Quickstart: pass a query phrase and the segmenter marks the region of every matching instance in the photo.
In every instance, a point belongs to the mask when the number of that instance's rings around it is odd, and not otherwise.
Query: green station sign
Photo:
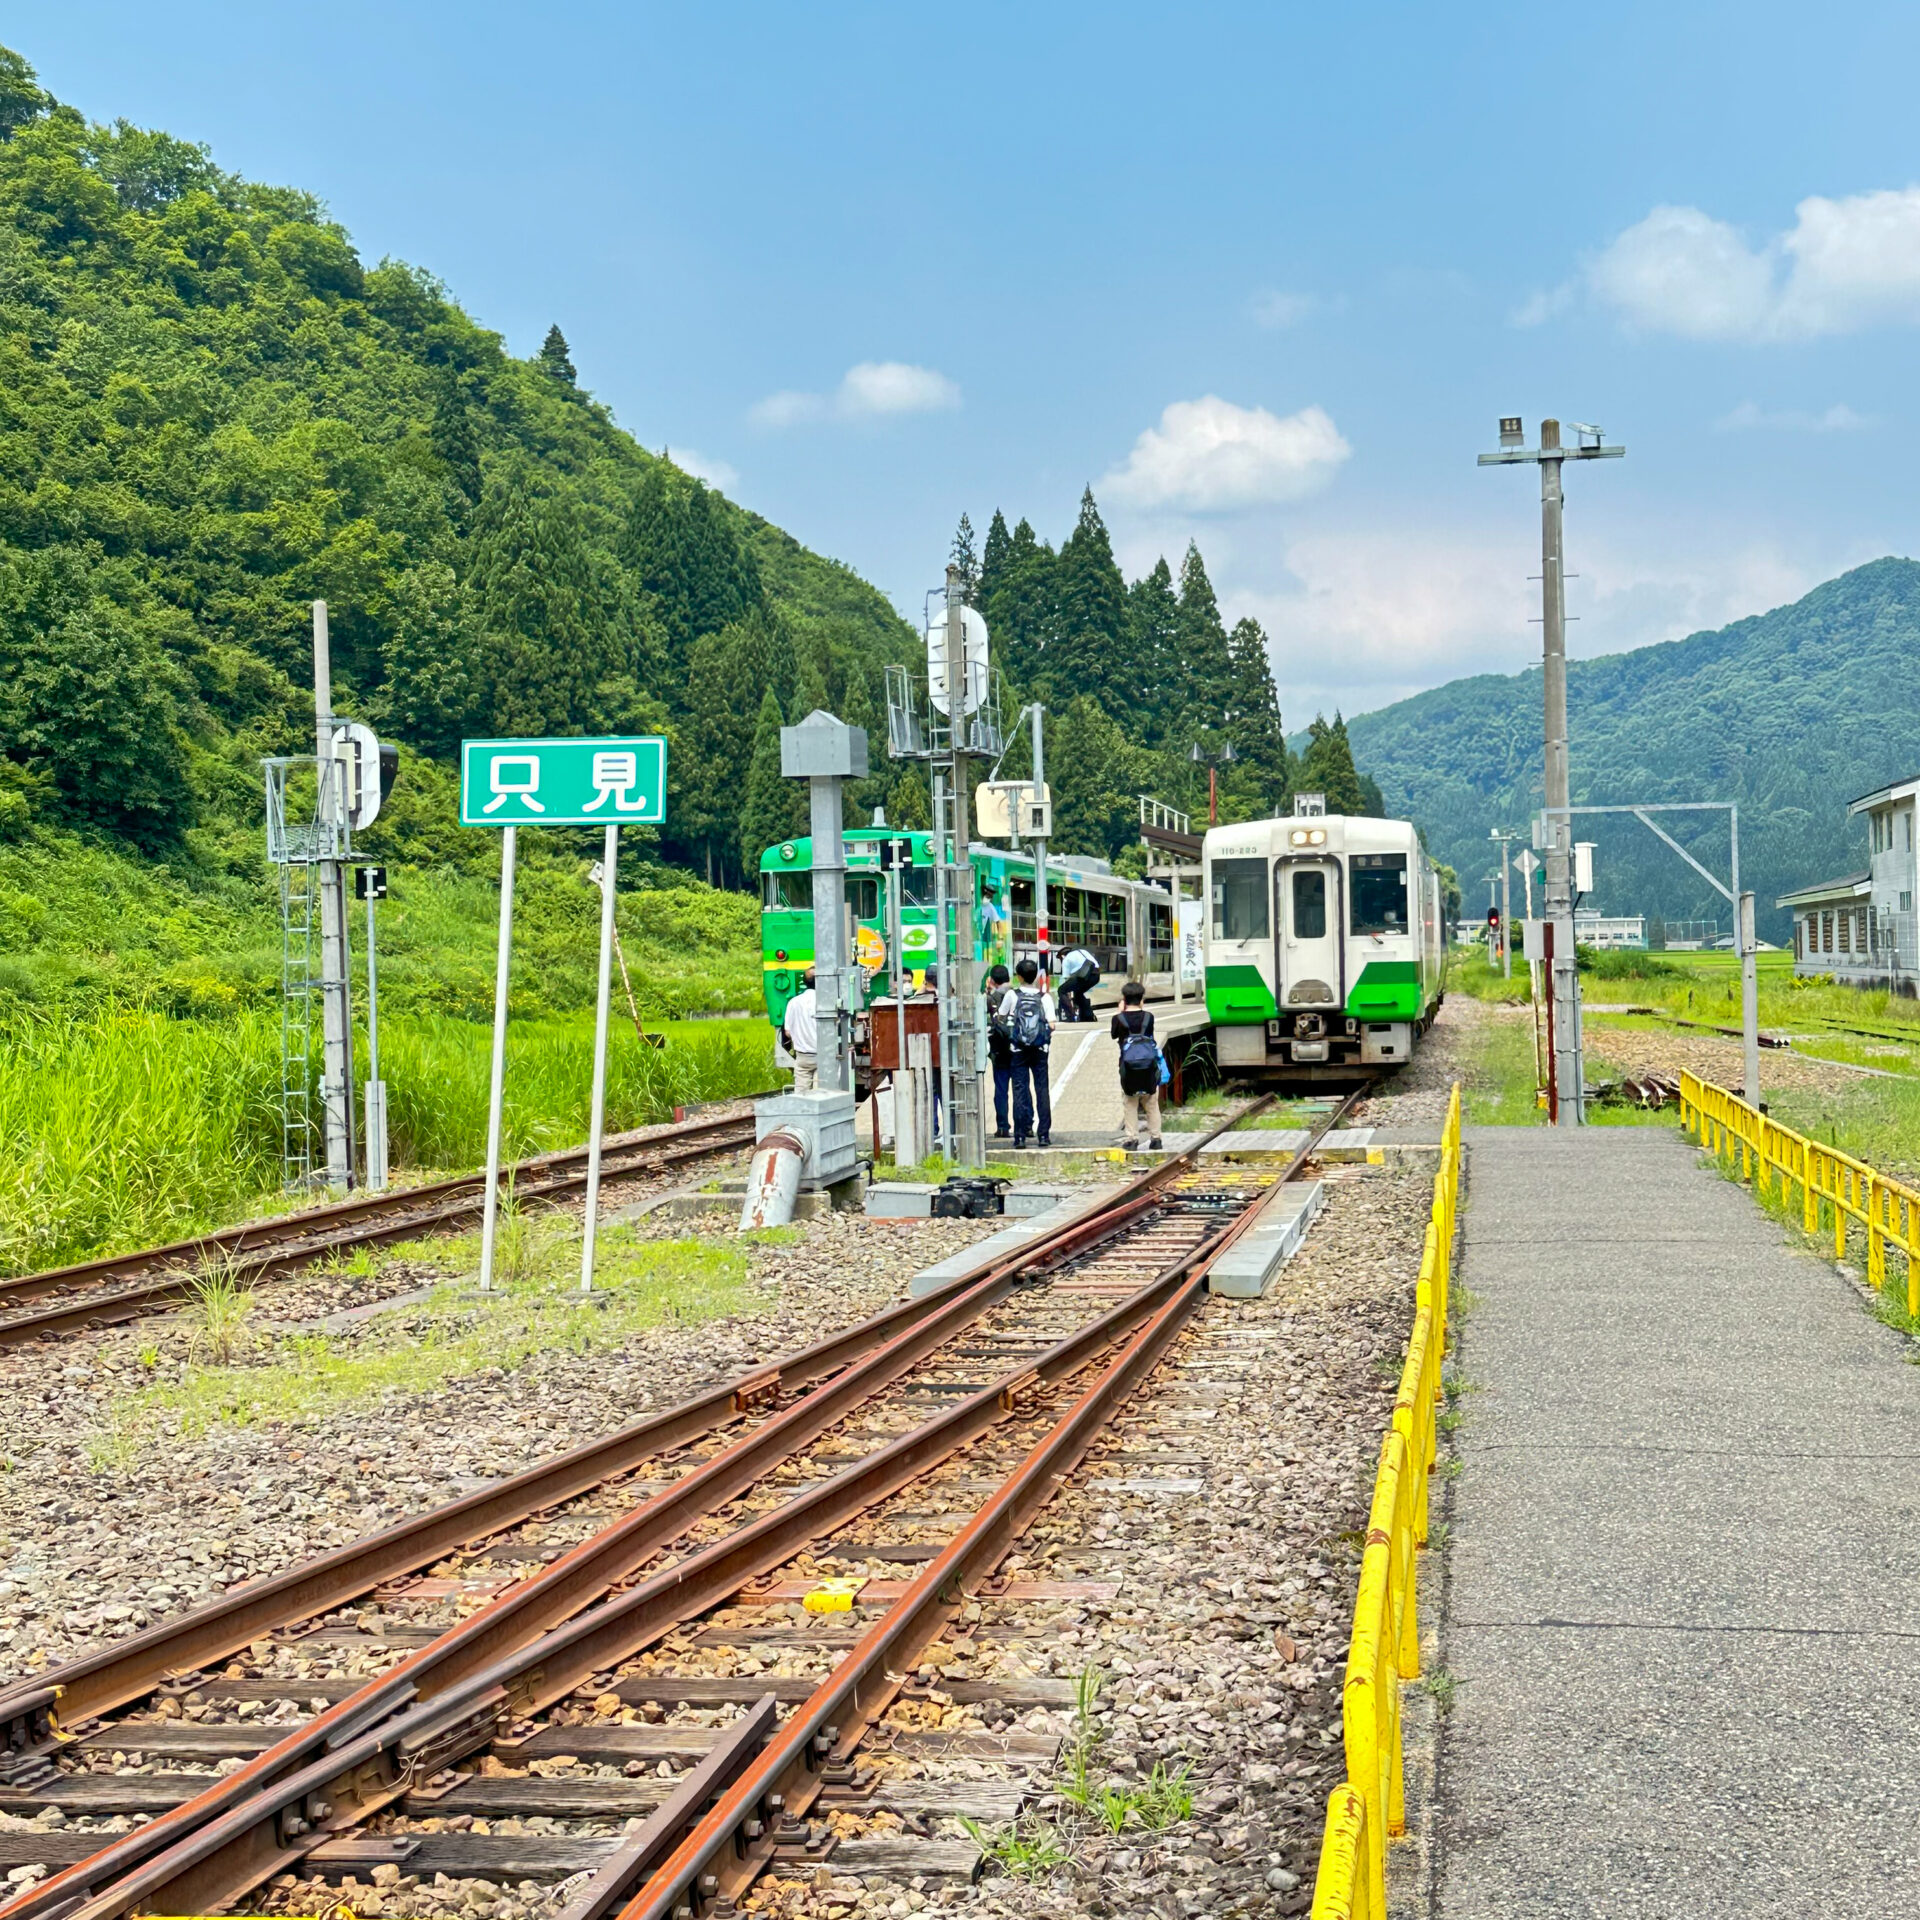
[[[467,826],[582,826],[662,823],[665,817],[666,741],[659,737],[577,738],[462,741],[459,821]]]

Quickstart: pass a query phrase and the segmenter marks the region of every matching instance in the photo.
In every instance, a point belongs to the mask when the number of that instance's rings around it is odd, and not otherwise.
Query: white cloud
[[[1540,325],[1566,311],[1573,303],[1576,293],[1574,283],[1567,282],[1551,289],[1536,291],[1510,316],[1510,324],[1521,329]]]
[[[1323,304],[1316,295],[1305,293],[1269,290],[1256,295],[1252,304],[1253,317],[1257,325],[1271,329],[1282,329],[1295,325],[1317,310]]]
[[[1920,186],[1834,198],[1811,196],[1797,205],[1795,226],[1758,247],[1737,229],[1691,206],[1661,206],[1620,235],[1587,267],[1587,282],[1595,296],[1636,329],[1704,340],[1787,341],[1851,332],[1876,324],[1920,324]]]
[[[749,418],[755,424],[769,427],[782,428],[823,417],[827,411],[827,403],[820,395],[804,392],[787,390],[774,393],[757,402],[749,411]]]
[[[957,409],[961,402],[960,388],[951,379],[931,369],[899,362],[862,362],[850,369],[843,379],[836,399],[837,410],[846,415],[905,414]]]
[[[761,426],[783,428],[828,418],[859,419],[953,410],[961,406],[961,392],[955,381],[932,369],[896,361],[866,362],[851,367],[832,396],[789,390],[768,395],[749,410],[750,420]]]
[[[1316,405],[1282,418],[1262,408],[1242,408],[1210,394],[1198,400],[1174,402],[1164,409],[1159,425],[1140,434],[1124,466],[1106,474],[1100,490],[1137,509],[1177,506],[1204,513],[1296,500],[1322,487],[1352,450],[1329,416]]]
[[[1713,423],[1717,431],[1769,430],[1825,433],[1863,430],[1873,424],[1872,417],[1861,414],[1843,403],[1837,403],[1817,413],[1797,409],[1768,410],[1751,400],[1745,400]]]
[[[1290,728],[1322,711],[1366,712],[1462,675],[1515,672],[1539,661],[1537,550],[1523,527],[1507,538],[1451,537],[1442,530],[1313,530],[1278,544],[1285,577],[1248,578],[1239,568],[1215,568],[1214,582],[1229,620],[1251,611],[1273,638],[1276,677]],[[1707,629],[1791,601],[1859,554],[1810,570],[1771,546],[1704,547],[1684,529],[1667,548],[1638,537],[1624,551],[1599,542],[1583,545],[1572,601],[1568,651],[1578,657],[1621,651]]]
[[[717,489],[730,493],[737,485],[740,477],[737,469],[724,460],[709,458],[692,449],[684,447],[667,447],[666,456],[683,471]]]

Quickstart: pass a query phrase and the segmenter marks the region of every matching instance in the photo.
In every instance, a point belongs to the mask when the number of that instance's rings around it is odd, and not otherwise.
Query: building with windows
[[[1574,919],[1576,944],[1604,949],[1644,949],[1648,944],[1645,916],[1604,915],[1596,911],[1575,910]]]
[[[1795,972],[1802,975],[1829,974],[1842,983],[1912,994],[1920,989],[1920,947],[1916,943],[1915,895],[1920,886],[1916,863],[1916,805],[1920,798],[1920,775],[1865,794],[1849,803],[1849,816],[1866,815],[1869,859],[1867,870],[1780,896],[1775,904],[1793,912]]]

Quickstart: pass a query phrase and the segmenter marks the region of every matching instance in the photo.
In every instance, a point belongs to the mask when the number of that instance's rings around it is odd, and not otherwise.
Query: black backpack
[[[1046,1016],[1044,995],[1037,989],[1023,987],[1016,993],[1009,1023],[1009,1037],[1017,1048],[1036,1050],[1046,1047],[1050,1041],[1051,1028]]]
[[[1147,1014],[1130,1012],[1121,1015],[1129,1024],[1130,1030],[1120,1044],[1119,1061],[1121,1086],[1124,1093],[1139,1094],[1155,1091],[1160,1083],[1160,1051],[1154,1038],[1144,1030]],[[1130,1025],[1136,1018],[1142,1023],[1137,1028]]]

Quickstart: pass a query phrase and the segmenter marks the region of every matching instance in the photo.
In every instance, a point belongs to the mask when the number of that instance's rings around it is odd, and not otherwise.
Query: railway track
[[[1059,1582],[993,1578],[1027,1526],[1174,1341],[1204,1291],[1206,1271],[1359,1095],[1330,1108],[1286,1169],[1201,1169],[1199,1146],[1118,1188],[1098,1212],[790,1360],[751,1373],[638,1427],[0,1694],[0,1810],[65,1819],[55,1834],[0,1829],[0,1859],[61,1869],[0,1908],[0,1920],[112,1920],[129,1913],[213,1913],[253,1899],[280,1875],[572,1879],[565,1920],[723,1913],[767,1869],[966,1870],[973,1850],[930,1835],[934,1819],[968,1807],[952,1784],[908,1784],[896,1760],[1039,1749],[1044,1738],[936,1725],[967,1687],[928,1678],[966,1663],[963,1648],[1023,1629],[1002,1615],[1059,1601]],[[1062,1705],[1063,1681],[989,1685],[995,1715]],[[971,1802],[988,1818],[1018,1791],[974,1788]],[[83,1822],[145,1820],[118,1835]]]
[[[485,1175],[473,1174],[347,1200],[158,1247],[0,1281],[0,1346],[124,1322],[188,1299],[209,1268],[248,1283],[295,1271],[331,1255],[471,1225],[484,1211]],[[754,1123],[751,1112],[616,1135],[603,1142],[603,1182],[659,1174],[709,1155],[753,1145]],[[584,1146],[535,1156],[508,1168],[502,1177],[520,1205],[552,1205],[585,1191],[589,1150]]]

